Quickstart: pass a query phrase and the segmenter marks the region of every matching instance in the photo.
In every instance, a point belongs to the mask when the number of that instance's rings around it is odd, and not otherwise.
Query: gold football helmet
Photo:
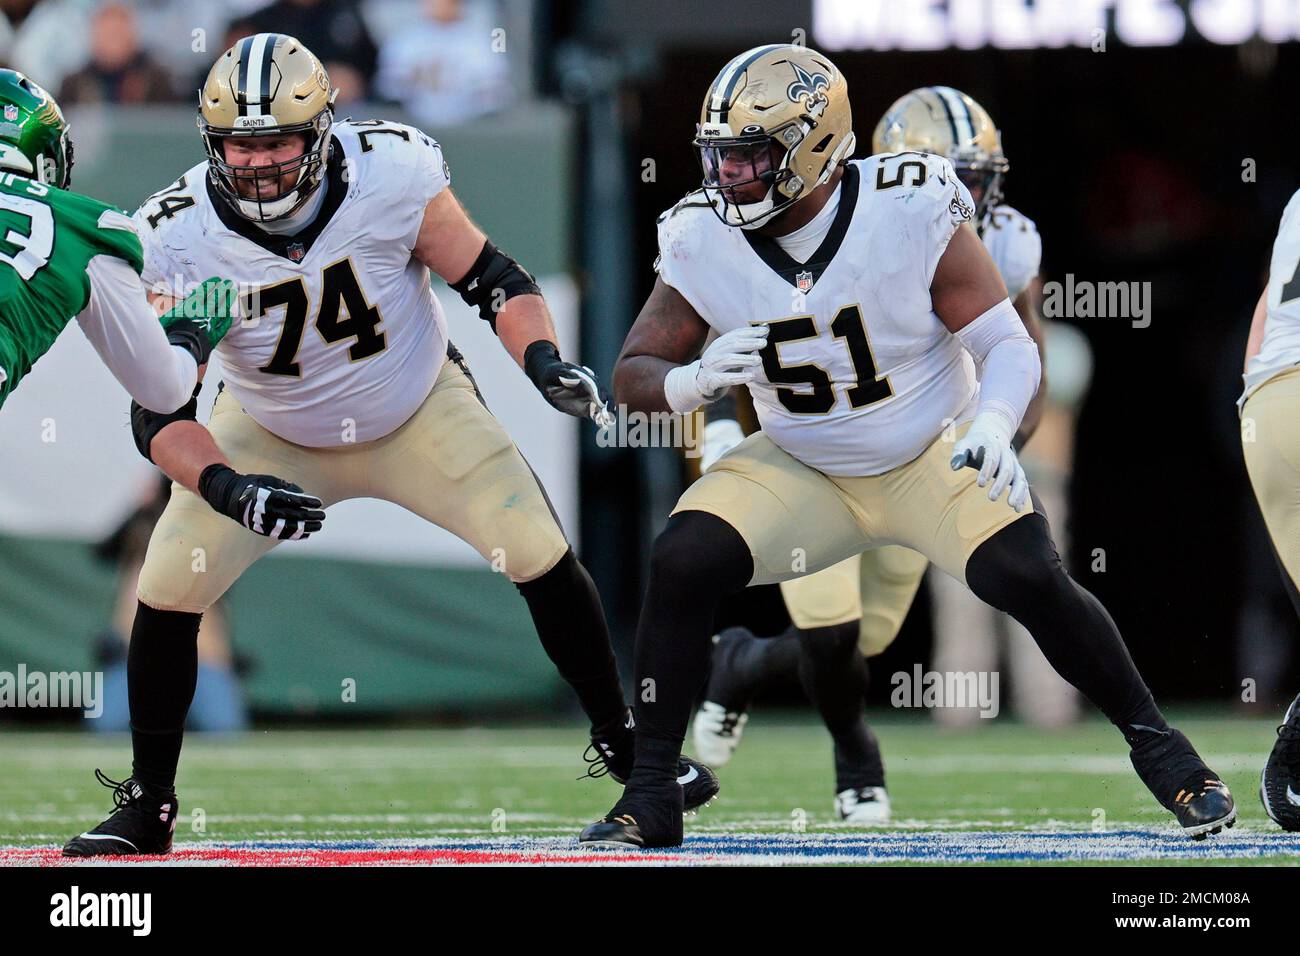
[[[219,194],[242,215],[258,223],[280,219],[301,208],[322,181],[327,162],[336,90],[331,90],[328,75],[319,60],[295,38],[283,34],[263,33],[243,38],[223,54],[212,67],[202,88],[197,122],[209,159],[210,174]],[[227,163],[224,153],[224,141],[236,137],[280,136],[305,132],[306,148],[300,156],[290,161],[254,167]],[[252,178],[254,169],[260,178],[298,173],[292,187],[271,198],[245,198],[236,187],[236,180]]]
[[[703,187],[719,217],[728,225],[751,229],[761,225],[827,181],[836,167],[852,154],[855,144],[846,80],[826,57],[805,47],[788,44],[772,44],[751,49],[731,60],[713,81],[704,100],[694,144],[698,148],[704,173]]]
[[[875,128],[872,141],[872,153],[912,151],[938,154],[949,159],[976,201],[976,223],[983,223],[986,212],[1001,203],[1003,178],[1010,166],[1002,150],[1000,134],[986,110],[966,94],[945,85],[914,89],[890,105]]]

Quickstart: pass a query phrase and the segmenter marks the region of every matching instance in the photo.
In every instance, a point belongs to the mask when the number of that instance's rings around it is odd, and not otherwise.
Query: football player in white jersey
[[[1244,391],[1239,401],[1244,456],[1251,482],[1267,527],[1285,586],[1295,608],[1300,613],[1300,510],[1295,503],[1300,492],[1300,361],[1300,191],[1295,192],[1285,209],[1272,250],[1268,283],[1255,308],[1247,346],[1244,371]],[[1268,816],[1288,831],[1300,831],[1300,696],[1289,705],[1261,778],[1261,798]]]
[[[503,344],[553,407],[601,422],[609,414],[591,370],[561,361],[549,312],[531,275],[487,240],[453,196],[440,146],[416,128],[381,121],[334,122],[329,77],[315,56],[293,37],[267,33],[244,38],[217,60],[200,95],[199,126],[208,157],[144,204],[136,214],[146,249],[145,281],[168,290],[219,272],[243,288],[242,318],[220,343],[224,383],[206,428],[195,421],[194,405],[170,416],[132,409],[140,451],[174,479],[172,497],[154,532],[141,573],[128,665],[134,761],[131,777],[112,785],[118,810],[99,827],[68,842],[65,855],[167,853],[179,808],[174,785],[185,717],[194,690],[197,634],[202,615],[251,564],[278,543],[318,530],[331,503],[360,496],[389,500],[456,534],[503,568],[528,605],[543,646],[593,722],[588,773],[624,780],[631,771],[633,731],[598,594],[563,534],[539,483],[506,432],[486,408],[463,360],[449,340],[442,310],[430,287],[429,269],[439,274],[494,327]],[[716,780],[706,767],[684,766],[685,803],[698,805],[717,793]]]
[[[864,657],[879,654],[895,640],[929,565],[923,555],[901,546],[885,546],[854,556],[824,571],[780,583],[793,626],[772,639],[757,638],[741,627],[725,629],[715,642],[706,694],[692,727],[696,754],[714,769],[728,762],[743,735],[749,701],[772,679],[794,669],[833,737],[836,815],[846,823],[879,824],[888,821],[891,810],[879,744],[865,721],[863,698],[868,678]],[[1033,286],[1041,261],[1041,240],[1033,222],[1001,201],[1004,178],[1009,169],[999,132],[986,110],[969,96],[949,87],[922,87],[899,97],[880,118],[872,138],[872,153],[922,152],[948,158],[975,201],[974,226],[996,266],[1017,312],[1043,357],[1044,343]],[[708,407],[701,466],[706,469],[745,437],[734,415],[735,403],[722,401]],[[806,235],[808,227],[774,240],[793,256],[811,253],[830,228],[830,220],[819,214],[812,222],[823,227]],[[1045,388],[1045,374],[1021,421],[1013,447],[1019,452],[1039,421]],[[954,600],[969,599],[966,589],[953,581]]]
[[[637,696],[636,766],[620,801],[579,837],[587,844],[647,847],[681,844],[681,796],[674,775],[690,712],[708,669],[712,621],[719,600],[750,585],[775,583],[825,568],[886,543],[910,547],[1026,626],[1055,669],[1091,699],[1124,734],[1138,776],[1191,836],[1216,832],[1236,819],[1232,796],[1183,734],[1167,725],[1104,607],[1064,572],[1045,518],[1036,508],[1012,443],[1040,381],[1040,356],[972,224],[973,201],[947,158],[907,151],[851,161],[854,143],[846,81],[829,59],[801,45],[773,44],[741,53],[723,68],[706,95],[695,140],[704,167],[704,187],[660,217],[658,279],[625,344],[614,374],[617,402],[635,411],[689,413],[728,386],[746,384],[763,427],[731,450],[686,491],[654,545],[635,651],[636,682],[655,691]],[[802,262],[775,241],[812,224],[832,203],[835,209],[826,236]]]

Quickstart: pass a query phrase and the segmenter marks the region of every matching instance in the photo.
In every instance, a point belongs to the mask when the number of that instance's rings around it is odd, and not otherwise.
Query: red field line
[[[658,862],[682,862],[679,856],[638,852],[626,853],[616,851],[563,853],[445,848],[402,848],[362,850],[239,848],[209,848],[177,849],[165,857],[149,856],[127,856],[96,858],[92,861],[62,857],[60,849],[52,847],[0,847],[0,866],[65,866],[82,864],[131,863],[146,865],[173,864],[200,864],[224,866],[309,866],[314,867],[369,866],[494,865],[580,865],[634,862],[640,864]]]

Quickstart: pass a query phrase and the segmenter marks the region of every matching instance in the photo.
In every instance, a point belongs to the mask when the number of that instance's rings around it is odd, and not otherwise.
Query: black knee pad
[[[1035,512],[1019,519],[996,533],[977,548],[968,561],[965,571],[968,586],[977,597],[996,608],[1013,614],[1027,602],[1046,597],[1056,588],[1069,587],[1070,583],[1051,535],[1050,527],[1042,514]]]
[[[747,545],[736,529],[715,515],[698,511],[685,511],[671,517],[663,532],[656,538],[651,555],[651,576],[659,582],[674,581],[694,589],[703,589],[718,596],[743,589],[753,576],[753,562]]]

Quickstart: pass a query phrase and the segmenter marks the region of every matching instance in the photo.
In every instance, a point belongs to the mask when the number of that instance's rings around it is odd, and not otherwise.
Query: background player
[[[146,278],[167,288],[187,284],[221,261],[247,289],[247,317],[221,344],[224,385],[206,428],[194,421],[194,406],[172,416],[133,413],[140,450],[176,481],[170,503],[157,524],[142,568],[128,664],[134,762],[131,778],[113,785],[118,810],[99,827],[68,842],[66,855],[166,853],[179,809],[174,786],[184,720],[194,690],[197,632],[203,614],[246,569],[278,541],[318,529],[330,503],[369,496],[394,502],[458,535],[513,581],[527,603],[544,648],[576,693],[592,724],[593,771],[624,779],[631,768],[633,731],[598,594],[563,534],[535,475],[484,403],[460,354],[448,340],[445,319],[429,284],[428,269],[440,274],[492,325],[506,348],[552,405],[569,414],[601,420],[608,414],[591,371],[560,360],[549,312],[532,277],[484,237],[449,190],[449,171],[438,144],[413,127],[375,121],[333,123],[330,79],[316,57],[293,37],[268,33],[243,38],[216,61],[200,94],[199,128],[209,157],[145,203],[137,213],[149,253]],[[706,767],[684,767],[685,803],[701,804],[718,790]],[[320,496],[289,495],[272,471]],[[201,574],[193,566],[196,547],[207,556]],[[286,596],[285,621],[292,621],[292,596]]]

